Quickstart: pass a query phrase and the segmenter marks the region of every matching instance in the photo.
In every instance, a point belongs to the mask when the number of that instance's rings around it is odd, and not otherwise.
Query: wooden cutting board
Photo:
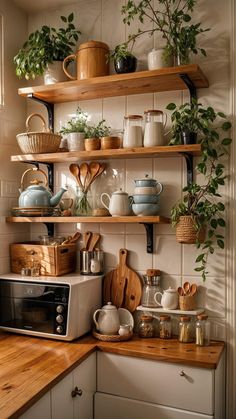
[[[136,308],[140,303],[142,291],[142,284],[139,275],[132,269],[128,267],[126,263],[127,259],[128,251],[125,249],[120,249],[119,254],[119,263],[117,268],[107,273],[105,276],[103,284],[103,300],[104,304],[110,301],[118,308],[122,307],[127,309],[131,312],[135,311]]]

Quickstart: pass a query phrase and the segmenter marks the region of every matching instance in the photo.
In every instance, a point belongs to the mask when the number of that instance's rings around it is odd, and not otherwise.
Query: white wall
[[[15,7],[14,3],[7,0],[0,0],[0,12],[3,16],[4,56],[3,68],[4,76],[4,105],[0,110],[0,207],[0,273],[9,272],[10,268],[9,261],[9,243],[19,241],[27,237],[27,230],[29,230],[24,224],[20,225],[10,225],[5,222],[5,217],[10,214],[11,207],[17,206],[18,189],[20,185],[19,179],[23,171],[24,165],[16,165],[10,162],[10,156],[19,153],[19,149],[16,143],[16,134],[25,131],[24,123],[26,114],[26,105],[24,99],[20,98],[17,93],[20,84],[15,75],[15,70],[13,62],[13,58],[26,38],[27,30],[27,19],[26,15]]]

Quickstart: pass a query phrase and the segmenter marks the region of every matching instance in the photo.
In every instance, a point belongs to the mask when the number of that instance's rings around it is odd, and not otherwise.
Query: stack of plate
[[[12,209],[12,215],[15,216],[23,216],[34,217],[53,216],[60,215],[60,211],[59,208],[49,207],[15,207],[13,208]]]

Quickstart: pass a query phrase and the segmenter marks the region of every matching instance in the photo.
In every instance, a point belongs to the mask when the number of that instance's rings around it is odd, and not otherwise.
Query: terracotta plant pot
[[[105,150],[106,149],[115,149],[120,148],[120,142],[121,142],[119,137],[113,136],[104,136],[106,137],[101,137],[101,149]]]
[[[89,138],[85,139],[85,150],[88,151],[99,150],[101,145],[101,141],[100,138]]]
[[[193,222],[191,216],[180,216],[179,222],[178,223],[176,227],[176,239],[179,243],[188,244],[195,244],[197,240],[201,243],[203,243],[205,239],[206,231],[203,227],[200,231],[196,231],[194,227]]]

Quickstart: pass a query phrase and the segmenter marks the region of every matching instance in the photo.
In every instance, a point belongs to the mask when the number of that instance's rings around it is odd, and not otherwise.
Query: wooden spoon
[[[184,296],[184,291],[182,287],[178,287],[178,290],[177,288],[179,296]]]
[[[86,190],[88,190],[88,189],[92,183],[96,176],[100,168],[100,164],[97,162],[91,162],[89,166],[90,173],[90,177],[89,181],[86,186]]]
[[[86,183],[89,171],[89,167],[87,163],[85,162],[80,165],[80,179],[81,183],[83,186],[83,191],[86,191]],[[83,183],[82,181],[83,178]]]
[[[83,190],[83,186],[80,180],[80,169],[78,165],[73,163],[71,165],[70,163],[69,169],[70,171],[77,181],[80,188]]]
[[[188,281],[184,283],[183,286],[184,291],[185,295],[189,295],[190,288],[190,284]]]
[[[101,236],[100,235],[99,233],[92,233],[92,236],[90,242],[89,240],[89,245],[88,250],[90,251],[94,251],[95,246],[97,245],[99,241]]]
[[[71,237],[70,242],[72,244],[76,243],[79,239],[81,235],[80,232],[77,232]]]
[[[97,173],[94,177],[94,181],[96,177],[97,178],[100,174],[104,173],[102,172],[106,169],[106,165],[107,164],[104,163],[100,164],[100,165],[99,169]]]
[[[89,243],[90,239],[92,236],[92,232],[87,231],[88,232],[86,232],[83,234],[84,248],[86,250],[90,249],[89,248]]]
[[[196,294],[197,290],[197,286],[194,282],[190,287],[190,290],[188,295],[193,296]]]

